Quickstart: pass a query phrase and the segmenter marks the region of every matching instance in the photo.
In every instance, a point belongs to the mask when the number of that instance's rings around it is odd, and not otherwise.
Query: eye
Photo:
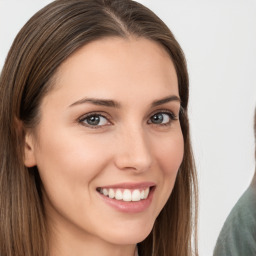
[[[107,118],[100,114],[90,114],[88,115],[83,117],[78,121],[81,123],[86,126],[92,127],[93,128],[97,128],[102,126],[109,125],[110,123]]]
[[[176,116],[173,113],[169,112],[157,112],[159,113],[155,113],[152,117],[151,115],[149,122],[147,123],[153,124],[166,125],[170,124],[172,120],[177,120]]]

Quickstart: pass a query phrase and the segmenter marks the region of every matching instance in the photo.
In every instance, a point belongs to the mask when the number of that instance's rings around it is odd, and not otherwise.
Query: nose
[[[123,131],[119,138],[117,144],[115,158],[115,164],[119,169],[124,170],[132,170],[138,172],[142,172],[147,171],[151,167],[152,163],[152,157],[150,147],[150,143],[149,139],[143,131],[143,129],[132,129]]]

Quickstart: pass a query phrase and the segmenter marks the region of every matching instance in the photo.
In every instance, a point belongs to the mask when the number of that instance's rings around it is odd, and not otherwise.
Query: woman
[[[192,244],[192,230],[195,231],[197,207],[196,203],[197,183],[190,142],[187,112],[188,96],[188,78],[185,60],[181,48],[166,25],[152,12],[138,3],[128,0],[58,0],[50,4],[33,16],[18,34],[11,48],[2,72],[0,82],[1,122],[1,145],[0,202],[1,220],[0,255],[117,255],[131,256],[137,253],[141,256],[192,255],[192,246],[197,255],[196,243]]]

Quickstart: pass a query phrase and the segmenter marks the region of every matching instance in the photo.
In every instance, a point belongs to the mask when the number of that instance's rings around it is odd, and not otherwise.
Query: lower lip
[[[104,201],[106,203],[117,210],[121,212],[130,213],[139,213],[145,211],[150,205],[152,201],[155,188],[156,187],[152,187],[147,198],[139,201],[131,201],[127,202],[120,200],[113,199],[103,195],[98,192],[98,193]]]

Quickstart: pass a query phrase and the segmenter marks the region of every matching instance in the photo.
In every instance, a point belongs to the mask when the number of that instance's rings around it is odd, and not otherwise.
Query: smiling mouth
[[[99,188],[101,187],[97,188],[97,191],[104,196],[109,198],[114,199],[121,201],[128,202],[138,202],[147,199],[149,195],[150,191],[153,187],[149,187],[141,189],[133,189],[109,188]]]

